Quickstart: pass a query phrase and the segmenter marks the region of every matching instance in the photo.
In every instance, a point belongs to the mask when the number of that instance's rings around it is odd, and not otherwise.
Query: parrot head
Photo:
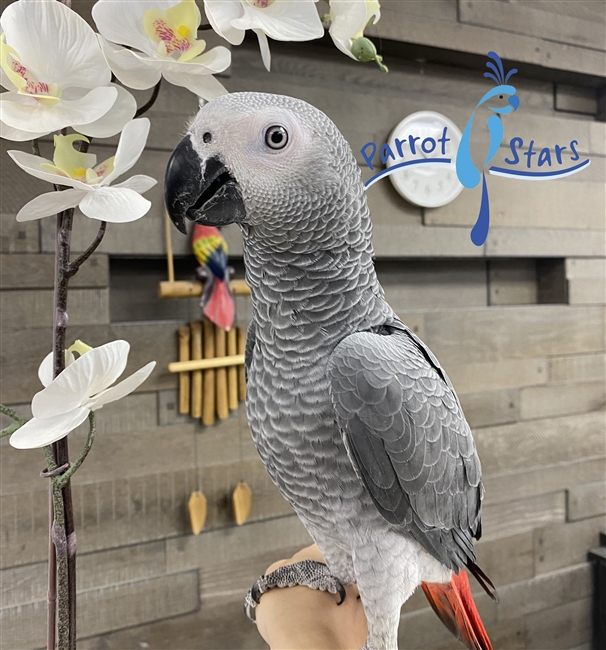
[[[363,196],[363,186],[359,169],[349,146],[331,120],[320,111],[305,102],[289,97],[260,93],[233,93],[218,97],[204,106],[190,124],[186,135],[173,152],[165,175],[165,201],[170,218],[179,230],[185,232],[186,219],[206,226],[221,226],[233,223],[263,232],[265,236],[288,238],[293,241],[316,229],[322,218],[322,206],[349,192]]]
[[[506,75],[504,67],[499,55],[492,51],[488,53],[489,60],[485,66],[489,68],[489,72],[484,72],[484,76],[491,79],[495,82],[496,87],[486,93],[479,102],[476,107],[477,108],[490,101],[488,108],[496,114],[506,114],[517,110],[520,104],[520,101],[516,93],[516,88],[508,83],[511,76],[517,73],[517,69],[511,69]]]

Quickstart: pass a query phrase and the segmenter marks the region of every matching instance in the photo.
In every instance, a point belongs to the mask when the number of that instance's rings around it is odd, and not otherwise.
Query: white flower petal
[[[34,417],[16,431],[10,438],[10,443],[14,448],[22,449],[39,448],[53,443],[63,438],[70,432],[79,426],[88,416],[90,409],[86,408],[77,408],[69,412],[52,417],[43,419]]]
[[[92,349],[78,358],[45,388],[34,396],[32,403],[32,412],[35,418],[47,418],[71,411],[82,406],[89,401],[91,397],[101,392],[113,384],[124,371],[127,362],[130,346],[127,341],[117,340]]]
[[[48,134],[45,132],[36,132],[19,130],[9,126],[0,120],[0,138],[6,139],[6,140],[22,142],[42,137]]]
[[[60,2],[29,0],[22,0],[8,5],[0,18],[0,23],[6,35],[6,42],[22,57],[22,62],[41,82],[58,84],[62,89],[71,86],[90,88],[106,85],[110,81],[111,72],[99,48],[92,28],[76,13]]]
[[[145,32],[143,21],[143,16],[146,10],[153,8],[165,10],[177,4],[178,0],[100,0],[93,6],[92,16],[101,35],[108,40],[114,43],[131,46],[149,54],[155,53],[156,45]]]
[[[223,46],[218,46],[189,61],[185,62],[180,62],[170,57],[164,57],[156,56],[150,57],[136,53],[133,54],[141,61],[147,65],[160,71],[165,72],[196,74],[206,75],[224,71],[231,63],[231,52]]]
[[[164,78],[170,83],[175,85],[184,87],[205,100],[209,101],[228,92],[222,84],[210,74],[204,75],[193,75],[186,72],[177,73],[171,72],[163,72]]]
[[[335,0],[330,2],[330,13],[331,23],[329,31],[332,38],[338,49],[355,60],[351,52],[351,45],[353,37],[358,35],[366,26],[372,17],[375,16],[375,23],[380,15],[378,4],[370,3],[366,0]]]
[[[57,214],[62,211],[78,205],[88,192],[78,189],[69,189],[69,190],[49,192],[38,196],[26,204],[18,213],[16,219],[18,222],[22,222],[34,220]]]
[[[46,134],[76,124],[89,123],[98,119],[110,110],[116,100],[118,93],[115,87],[107,86],[92,89],[83,97],[74,101],[62,99],[55,105],[44,105],[31,98],[8,92],[0,94],[0,108],[2,119],[8,126],[24,131],[34,131]]]
[[[204,0],[204,4],[206,15],[214,31],[233,45],[240,45],[244,39],[245,29],[238,29],[232,26],[232,21],[236,20],[244,15],[242,4],[240,0]]]
[[[126,223],[139,219],[147,213],[152,203],[131,189],[108,187],[97,187],[95,191],[86,195],[79,205],[80,209],[87,217],[114,223]]]
[[[115,135],[121,131],[124,127],[135,115],[137,108],[137,104],[135,98],[124,87],[114,84],[109,85],[117,89],[117,99],[111,108],[100,118],[92,122],[85,124],[73,124],[72,128],[76,131],[91,137],[106,138]]]
[[[111,69],[121,83],[130,88],[141,90],[147,89],[157,84],[161,77],[161,73],[157,70],[147,65],[143,57],[139,58],[131,50],[125,49],[108,42],[100,35],[98,35],[99,41]]]
[[[62,176],[42,168],[42,165],[47,164],[53,165],[54,163],[42,157],[16,150],[9,150],[7,153],[19,167],[29,174],[35,177],[45,181],[74,188],[85,191],[90,191],[91,189],[88,185],[80,181]]]
[[[324,30],[316,8],[314,0],[276,0],[266,8],[261,8],[243,3],[244,13],[243,17],[232,21],[232,26],[241,29],[259,29],[266,33],[270,38],[283,41],[305,41],[320,38],[324,35]]]
[[[48,386],[52,382],[54,373],[53,361],[54,357],[54,353],[52,352],[45,357],[40,366],[38,372],[38,376],[44,387]],[[75,361],[73,353],[68,350],[65,350],[65,365],[66,367]]]
[[[135,175],[123,182],[112,186],[114,189],[119,188],[123,188],[130,189],[140,194],[141,194],[147,191],[157,184],[156,179],[145,175]]]
[[[264,65],[268,72],[270,71],[271,61],[271,54],[267,37],[263,31],[259,29],[254,29],[258,39],[262,60]]]
[[[98,394],[90,405],[92,410],[96,410],[106,404],[117,400],[131,393],[137,388],[149,377],[157,362],[153,361],[145,366],[114,386]]]
[[[146,117],[129,121],[123,128],[113,162],[114,167],[111,173],[106,176],[102,181],[102,185],[106,185],[128,171],[135,165],[142,153],[146,143],[150,128],[150,120]]]

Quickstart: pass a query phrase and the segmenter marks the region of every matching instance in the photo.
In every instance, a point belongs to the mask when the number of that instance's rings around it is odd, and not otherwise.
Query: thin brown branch
[[[107,223],[108,222],[102,221],[99,229],[95,238],[88,248],[75,260],[69,264],[68,270],[67,271],[69,279],[78,271],[80,267],[96,250],[102,241],[106,231]]]
[[[135,119],[139,117],[148,111],[154,104],[159,94],[162,79],[161,77],[157,84],[155,85],[149,100],[145,104],[139,108],[137,110],[134,117]]]

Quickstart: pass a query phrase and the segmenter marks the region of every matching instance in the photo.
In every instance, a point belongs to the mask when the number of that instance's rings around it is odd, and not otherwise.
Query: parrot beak
[[[508,99],[508,104],[510,104],[513,108],[514,113],[518,108],[520,104],[520,101],[517,95],[511,95]]]
[[[178,145],[171,156],[166,170],[164,195],[165,203],[169,216],[175,225],[184,235],[187,231],[185,219],[209,226],[222,226],[243,220],[246,215],[244,204],[238,184],[219,157],[215,156],[202,160],[194,148],[188,134]]]

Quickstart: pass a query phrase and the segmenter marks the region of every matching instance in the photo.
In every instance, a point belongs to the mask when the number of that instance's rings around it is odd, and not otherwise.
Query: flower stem
[[[99,246],[106,232],[107,222],[102,221],[98,232],[95,238],[89,247],[75,260],[69,264],[68,273],[70,278],[77,272],[80,267],[92,254]]]
[[[28,420],[9,407],[0,404],[0,413],[9,417],[21,426],[27,422]]]
[[[138,118],[149,110],[154,104],[159,94],[162,79],[161,77],[157,84],[155,85],[149,100],[142,106],[138,108],[135,114],[134,119]]]
[[[55,479],[62,488],[71,478],[71,477],[80,466],[86,458],[93,444],[96,430],[94,411],[89,413],[89,421],[90,427],[86,442],[80,455],[70,466],[66,471]]]

